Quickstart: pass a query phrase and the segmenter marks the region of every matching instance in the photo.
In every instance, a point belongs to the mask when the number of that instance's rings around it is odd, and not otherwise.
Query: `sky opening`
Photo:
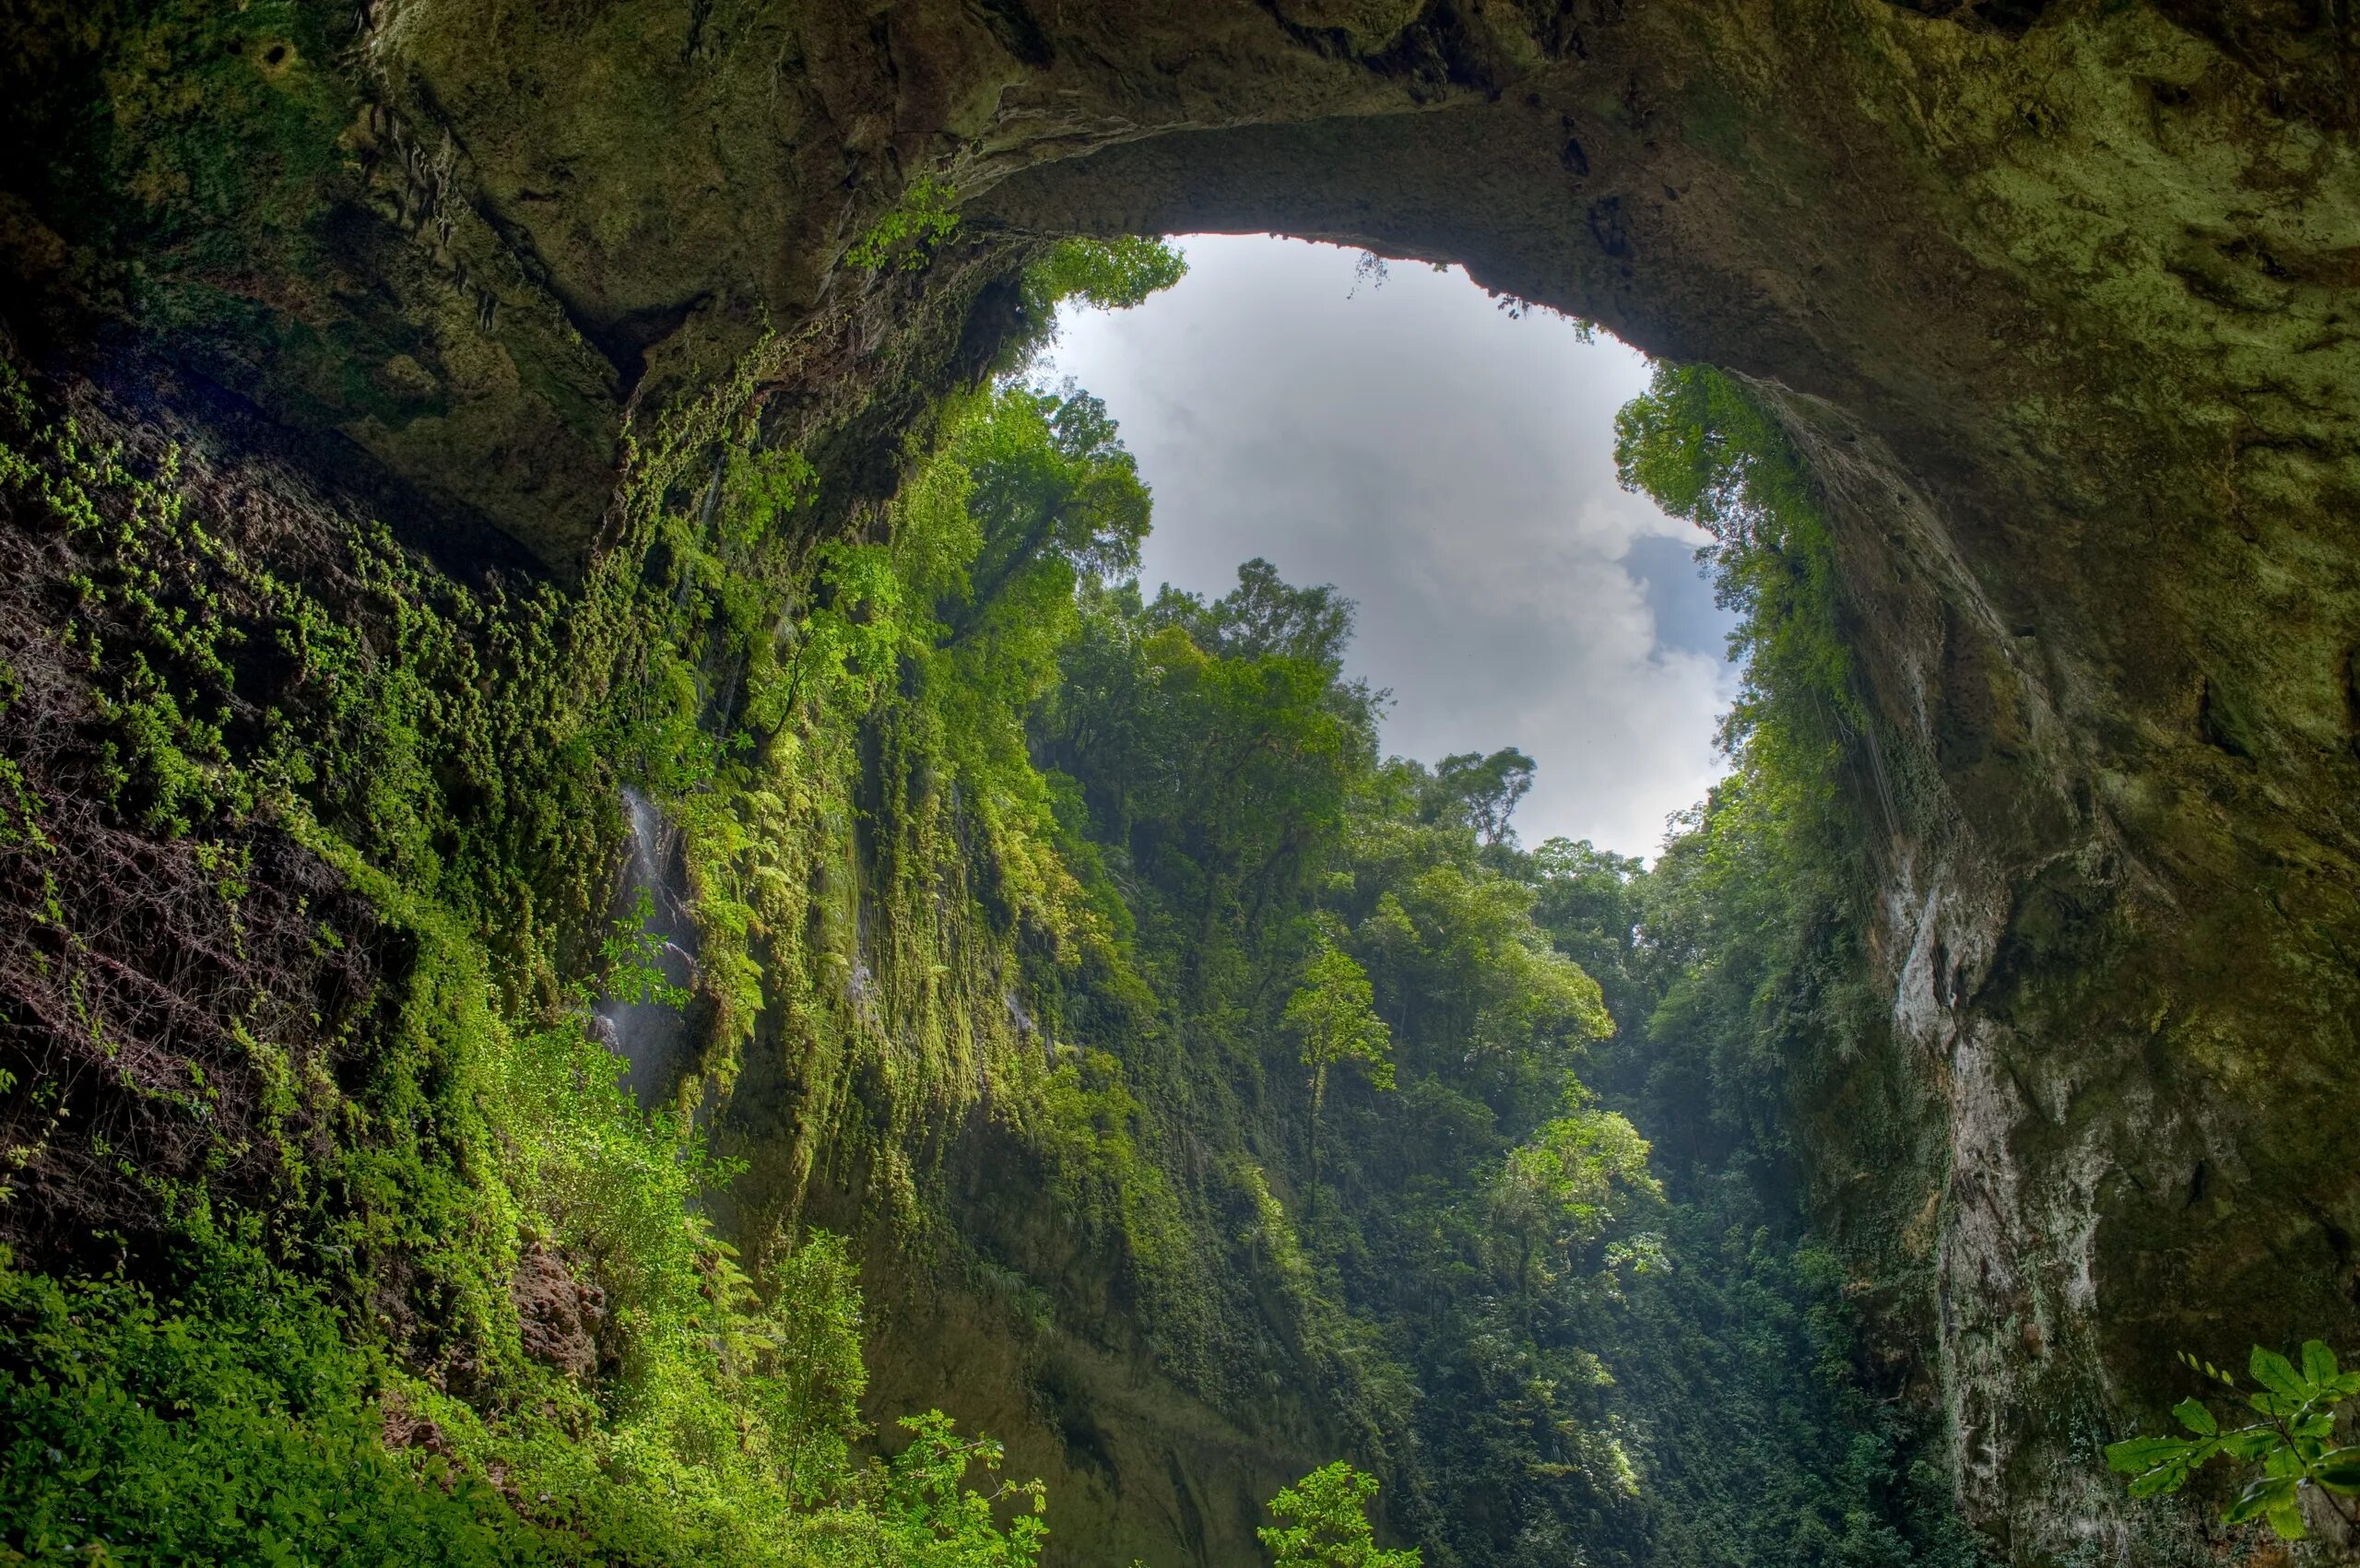
[[[1183,238],[1191,271],[1177,286],[1131,312],[1069,313],[1044,373],[1052,383],[1069,377],[1104,400],[1155,494],[1155,529],[1146,547],[1142,580],[1218,595],[1234,585],[1237,564],[1260,555],[1293,583],[1333,583],[1360,605],[1351,671],[1394,693],[1383,737],[1386,750],[1433,761],[1451,752],[1519,746],[1538,761],[1538,778],[1516,821],[1528,846],[1557,834],[1652,858],[1670,814],[1696,802],[1725,770],[1712,735],[1736,688],[1724,643],[1729,623],[1692,559],[1702,534],[1616,485],[1611,453],[1613,414],[1647,383],[1646,358],[1603,334],[1585,344],[1573,323],[1539,310],[1513,316],[1458,270],[1395,262],[1379,280],[1363,275],[1358,252],[1267,236]]]

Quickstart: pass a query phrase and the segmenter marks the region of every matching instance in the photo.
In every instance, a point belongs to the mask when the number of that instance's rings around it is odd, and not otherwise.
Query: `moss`
[[[782,517],[802,488],[772,492],[769,527],[712,529],[663,505],[718,426],[707,411],[646,454],[632,538],[574,592],[442,578],[373,528],[333,525],[301,541],[310,559],[189,486],[175,451],[148,457],[93,445],[11,377],[5,467],[13,498],[62,531],[75,561],[71,661],[89,685],[118,814],[159,837],[186,839],[234,909],[255,834],[286,834],[346,904],[316,931],[316,952],[372,955],[378,979],[330,1034],[265,1009],[231,1019],[220,1059],[186,1045],[186,1093],[126,1087],[219,1152],[180,1171],[124,1166],[153,1205],[135,1245],[146,1269],[228,1269],[248,1282],[223,1298],[9,1278],[29,1301],[80,1291],[100,1397],[124,1416],[84,1435],[113,1456],[14,1496],[7,1528],[32,1541],[60,1508],[79,1508],[134,1545],[171,1534],[138,1478],[178,1474],[230,1442],[228,1488],[275,1486],[321,1511],[301,1527],[238,1515],[231,1528],[317,1551],[341,1529],[454,1532],[453,1562],[625,1554],[637,1560],[799,1562],[896,1528],[982,1532],[956,1484],[897,1525],[842,1444],[847,1423],[791,1393],[777,1347],[823,1303],[777,1293],[810,1285],[793,1225],[766,1237],[751,1280],[696,1208],[716,1177],[686,1112],[643,1113],[617,1082],[621,1065],[586,1029],[619,782],[667,784],[689,824],[700,922],[712,936],[700,980],[722,1053],[737,1049],[763,1003],[750,906],[737,897],[748,844],[736,816],[759,772],[709,736],[708,658],[745,645],[750,560],[722,568],[712,549],[792,549]],[[176,1391],[206,1419],[175,1432],[141,1421],[131,1407],[154,1338],[276,1333],[257,1302],[283,1297],[310,1348],[299,1362],[202,1369]],[[596,1368],[570,1374],[537,1358],[524,1280],[529,1255],[598,1302]],[[401,1500],[442,1474],[467,1478],[448,1507]],[[304,1378],[328,1378],[341,1400],[306,1427]],[[678,579],[652,581],[641,563],[666,538]],[[247,1438],[222,1437],[213,1415],[242,1400]],[[104,917],[77,893],[59,911],[61,925]],[[67,942],[66,961],[96,979],[98,949]],[[931,1455],[983,1457],[939,1429]],[[29,1431],[51,1419],[37,1398],[15,1411]],[[17,1151],[36,1173],[53,1149]]]

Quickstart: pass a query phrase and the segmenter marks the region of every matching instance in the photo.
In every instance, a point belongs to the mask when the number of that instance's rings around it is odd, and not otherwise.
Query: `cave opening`
[[[1525,843],[1564,837],[1642,858],[1658,850],[1669,817],[1697,803],[1727,767],[1713,737],[1736,689],[1728,640],[1736,617],[1717,599],[1698,556],[1712,536],[1617,482],[1613,454],[1615,414],[1647,388],[1651,360],[1592,324],[1479,287],[1463,269],[1276,235],[1178,236],[1190,270],[1177,284],[1127,311],[1065,306],[1052,348],[1028,373],[1043,388],[1071,387],[1104,400],[1155,495],[1155,527],[1143,547],[1141,583],[1219,596],[1248,560],[1268,559],[1288,582],[1332,584],[1358,606],[1351,668],[1391,697],[1382,737],[1386,750],[1423,760],[1512,746],[1532,756],[1538,771],[1516,819]]]

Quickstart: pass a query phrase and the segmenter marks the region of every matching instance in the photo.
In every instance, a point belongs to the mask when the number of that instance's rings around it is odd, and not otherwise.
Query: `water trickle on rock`
[[[668,985],[685,989],[693,982],[697,935],[686,913],[685,882],[678,833],[661,809],[634,788],[621,791],[630,826],[628,851],[618,879],[611,917],[628,923],[637,920],[643,904],[647,912],[644,929],[656,940],[654,961]],[[651,997],[635,1001],[606,996],[594,1010],[603,1042],[627,1063],[626,1082],[642,1107],[652,1105],[676,1080],[687,1063],[689,1023],[682,1010]]]

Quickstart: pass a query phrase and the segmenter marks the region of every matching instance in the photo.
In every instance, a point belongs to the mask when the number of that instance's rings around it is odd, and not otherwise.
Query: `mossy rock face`
[[[1339,32],[1357,53],[1374,53],[1393,43],[1426,7],[1425,0],[1280,0],[1275,8],[1283,19],[1297,28]]]
[[[1873,0],[1645,0],[1601,7],[1355,0],[902,4],[871,11],[776,4],[515,6],[502,0],[383,0],[366,7],[148,4],[17,7],[0,29],[0,243],[14,334],[41,351],[101,352],[121,332],[266,413],[316,471],[572,570],[597,538],[623,448],[770,331],[789,338],[765,416],[832,445],[831,516],[891,486],[911,411],[988,357],[992,246],[1045,233],[1269,229],[1467,265],[1487,285],[1595,319],[1649,351],[1729,364],[1777,399],[1822,479],[1849,589],[1848,627],[1894,754],[1858,759],[1887,878],[1870,942],[1891,1015],[1883,1046],[1810,1105],[1824,1219],[1852,1239],[1952,1410],[1967,1510],[2024,1562],[2169,1518],[2130,1512],[2089,1465],[2090,1446],[2176,1397],[2172,1352],[2354,1332],[2360,1187],[2344,1134],[2360,985],[2360,561],[2349,528],[2360,503],[2360,124],[2333,19],[2189,3],[1907,9]],[[958,242],[931,269],[869,275],[837,265],[914,180],[947,179],[964,212]]]

